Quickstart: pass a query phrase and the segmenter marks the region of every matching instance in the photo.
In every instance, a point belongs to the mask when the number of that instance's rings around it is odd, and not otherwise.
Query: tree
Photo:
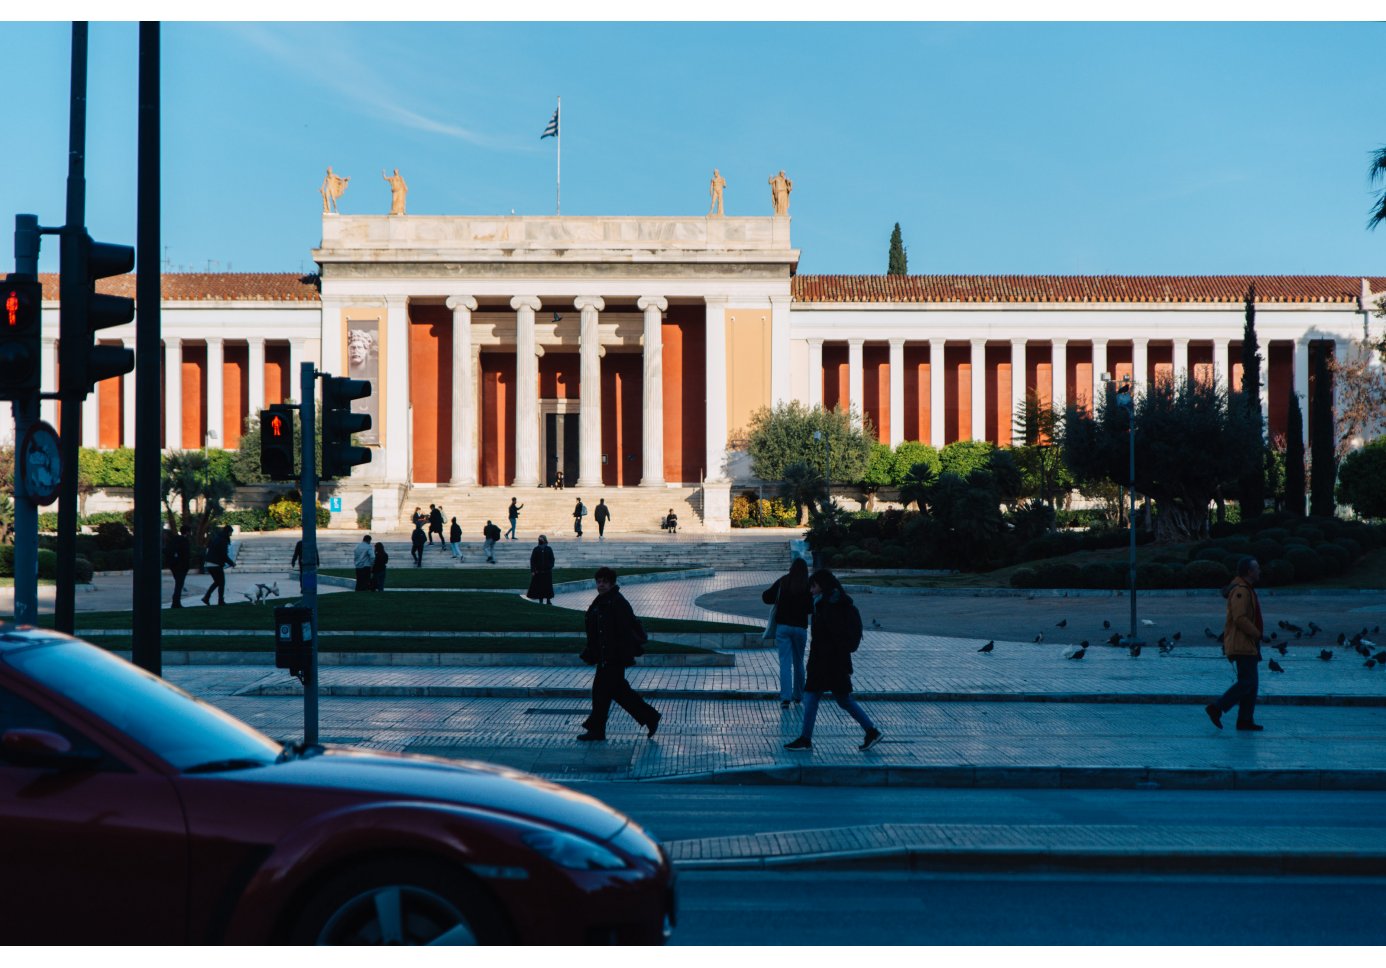
[[[829,411],[819,407],[809,408],[796,400],[755,411],[745,436],[745,446],[751,457],[753,474],[765,481],[782,481],[786,467],[793,463],[806,463],[819,470],[832,481],[860,482],[865,474],[875,435],[869,421],[862,419],[860,426],[854,425],[852,413],[839,407]],[[812,436],[816,430],[827,438],[827,446]],[[831,469],[825,465],[830,453]]]
[[[939,454],[942,473],[952,473],[965,480],[973,471],[988,469],[991,455],[996,449],[995,445],[985,440],[960,440],[945,446]]]
[[[1386,362],[1386,340],[1376,341],[1354,340],[1342,359],[1335,357],[1328,364],[1335,391],[1335,421],[1338,432],[1335,451],[1340,460],[1356,447],[1379,436],[1386,431]]]
[[[224,503],[235,493],[235,485],[231,478],[214,473],[213,464],[202,450],[174,451],[164,456],[161,486],[161,496],[170,530],[177,530],[180,525],[193,525],[193,542],[199,546],[206,546],[209,526],[224,513]],[[179,508],[175,516],[175,502]]]
[[[785,467],[782,478],[786,497],[794,503],[800,524],[805,523],[805,509],[826,494],[825,479],[810,463],[798,462]]]
[[[1248,461],[1239,479],[1241,510],[1243,518],[1255,518],[1263,512],[1265,497],[1265,474],[1261,455],[1264,449],[1264,421],[1261,406],[1261,357],[1255,325],[1255,282],[1249,285],[1245,300],[1245,319],[1242,349],[1242,384],[1235,407],[1240,412],[1245,454],[1255,456]]]
[[[925,463],[936,475],[941,472],[941,463],[938,451],[930,445],[915,441],[904,441],[895,448],[892,457],[892,474],[891,483],[898,486],[903,484],[916,464]]]
[[[1171,541],[1205,537],[1208,529],[1208,507],[1218,487],[1235,479],[1246,464],[1242,449],[1227,444],[1238,430],[1222,388],[1181,377],[1174,381],[1160,381],[1148,387],[1135,403],[1136,490],[1154,499],[1159,512],[1156,521],[1157,541]],[[1079,482],[1107,480],[1124,485],[1128,484],[1129,416],[1110,393],[1099,399],[1095,414],[1072,409],[1063,424],[1062,449],[1065,463]],[[1260,469],[1259,453],[1254,466]]]
[[[1351,505],[1359,516],[1369,518],[1386,517],[1386,438],[1380,438],[1347,455],[1342,462],[1337,489],[1337,500],[1341,503]]]
[[[1285,481],[1284,490],[1286,511],[1295,517],[1303,517],[1305,512],[1305,455],[1302,413],[1297,394],[1291,393],[1289,397],[1285,457]]]
[[[1062,417],[1050,404],[1042,403],[1036,394],[1030,393],[1026,397],[1021,411],[1015,415],[1011,450],[1025,478],[1022,495],[1036,497],[1051,508],[1055,507],[1058,493],[1069,489],[1071,484],[1063,464],[1059,442]]]
[[[1313,359],[1314,382],[1311,415],[1312,419],[1311,438],[1310,513],[1316,516],[1332,517],[1335,510],[1334,496],[1337,474],[1336,442],[1334,433],[1331,377],[1328,369],[1326,352],[1318,352]]]
[[[1369,214],[1368,229],[1374,229],[1386,219],[1386,145],[1372,153],[1368,172],[1369,184],[1374,186],[1380,183],[1384,186],[1373,201]]]
[[[902,235],[899,223],[896,222],[890,238],[887,275],[907,275],[907,253],[902,239]]]
[[[260,467],[260,428],[258,414],[251,414],[245,422],[246,431],[240,439],[239,448],[231,459],[231,472],[234,482],[239,485],[264,483],[268,480],[262,475]],[[295,409],[293,413],[294,441],[294,471],[296,478],[301,472],[301,452],[302,432],[300,411]],[[320,475],[321,467],[321,408],[315,410],[315,432],[314,436],[315,468]]]
[[[937,471],[929,463],[921,462],[914,465],[902,480],[899,489],[899,499],[906,508],[913,503],[922,512],[927,512],[927,497],[937,478]]]

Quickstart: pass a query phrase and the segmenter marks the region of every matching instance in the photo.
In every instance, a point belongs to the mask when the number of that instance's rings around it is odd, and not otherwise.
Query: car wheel
[[[469,878],[439,865],[420,861],[393,861],[368,864],[330,882],[309,900],[293,929],[292,941],[297,944],[324,945],[458,945],[506,943],[509,933],[505,919],[493,901]]]

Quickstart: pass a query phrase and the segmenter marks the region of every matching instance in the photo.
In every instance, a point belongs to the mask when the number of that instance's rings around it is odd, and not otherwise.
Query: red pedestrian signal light
[[[37,280],[7,278],[0,287],[0,317],[6,324],[0,328],[0,399],[24,399],[40,390],[41,379],[41,316],[42,286]]]
[[[291,409],[285,405],[276,405],[260,413],[261,441],[261,473],[269,480],[286,481],[295,479],[294,429]]]

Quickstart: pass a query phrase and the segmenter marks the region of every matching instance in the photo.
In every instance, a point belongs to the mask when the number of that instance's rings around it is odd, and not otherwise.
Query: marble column
[[[1148,378],[1148,338],[1133,338],[1132,343],[1133,377],[1133,383],[1139,387],[1143,387]]]
[[[1022,435],[1025,429],[1024,418],[1027,395],[1026,376],[1026,352],[1027,340],[1023,338],[1011,338],[1011,423],[1013,439]]]
[[[384,431],[382,435],[385,453],[385,481],[389,483],[406,483],[410,478],[411,459],[410,448],[411,442],[410,409],[411,404],[408,302],[404,296],[388,296],[386,300],[386,321],[383,351],[385,370],[383,386],[372,385],[372,394],[377,396],[383,413]],[[297,382],[298,371],[295,364],[294,377]]]
[[[343,318],[344,304],[339,300],[324,298],[322,303],[320,349],[321,356],[320,369],[334,375],[344,375],[348,371],[344,345],[344,336],[345,324]],[[294,398],[298,397],[295,389],[288,395]],[[296,372],[292,380],[297,380]]]
[[[1229,359],[1230,347],[1230,338],[1213,338],[1213,362],[1214,382],[1222,381],[1229,393],[1240,388],[1233,388],[1230,384],[1231,367]]]
[[[893,449],[904,441],[904,356],[905,340],[896,338],[889,341],[889,444]]]
[[[946,444],[945,400],[946,338],[931,338],[929,342],[930,346],[930,445],[940,450]]]
[[[45,392],[53,392],[58,390],[57,369],[57,344],[55,339],[42,338],[40,366],[41,372],[41,389]],[[40,418],[55,428],[59,425],[56,400],[48,399],[40,402]]]
[[[1293,385],[1292,392],[1299,397],[1301,420],[1301,439],[1307,447],[1308,439],[1309,388],[1310,362],[1309,352],[1311,340],[1309,336],[1303,336],[1294,343],[1293,358]],[[1265,396],[1269,398],[1268,388]]]
[[[299,339],[290,339],[289,344],[289,375],[288,400],[300,401],[302,384],[301,375],[301,365],[304,358],[303,349],[303,341]],[[380,393],[380,388],[372,387],[372,393]]]
[[[971,405],[971,418],[970,439],[980,441],[986,439],[986,338],[974,338],[970,340],[971,350],[970,358],[971,368],[970,391]]]
[[[1105,390],[1101,374],[1108,372],[1107,350],[1109,341],[1105,338],[1093,338],[1092,343],[1092,383],[1089,401],[1091,410],[1095,412],[1098,402]]]
[[[476,485],[477,456],[469,426],[476,423],[477,416],[472,406],[472,347],[471,314],[479,305],[474,297],[467,295],[453,295],[446,300],[447,307],[452,311],[451,404],[451,484],[456,485]]]
[[[248,340],[248,371],[247,378],[248,402],[251,418],[255,419],[266,404],[266,364],[265,355],[266,343],[264,337],[253,337]]]
[[[100,415],[99,410],[100,393],[98,385],[82,400],[81,446],[93,450],[99,446]]]
[[[207,349],[206,380],[207,389],[206,446],[213,448],[225,448],[224,407],[224,340],[219,337],[208,337],[206,341]]]
[[[662,316],[668,307],[667,299],[656,296],[644,296],[637,301],[637,306],[644,312],[642,390],[642,469],[641,486],[662,487],[665,483],[663,471],[664,461],[663,383],[662,374]]]
[[[783,295],[770,295],[771,309],[771,402],[772,406],[789,401],[792,396],[790,386],[790,316],[791,298],[787,293]]]
[[[849,351],[849,407],[854,425],[860,427],[865,417],[865,410],[863,368],[863,351],[864,339],[849,339],[848,343]]]
[[[170,450],[182,449],[182,408],[183,392],[181,339],[177,337],[164,337],[165,362],[164,367],[164,400],[165,422],[164,447]]]
[[[135,444],[135,370],[122,376],[122,419],[121,446],[128,448],[133,448]],[[135,339],[127,338],[122,341],[124,348],[134,351],[135,345]]]
[[[722,483],[726,480],[727,401],[726,354],[726,310],[729,296],[706,296],[705,343],[706,405],[705,421],[707,466],[704,473],[707,481]]]
[[[1270,414],[1269,407],[1270,393],[1269,370],[1269,340],[1261,345],[1260,354],[1260,392],[1263,423],[1263,434],[1268,440]]]
[[[580,375],[579,432],[580,438],[578,486],[586,488],[603,486],[601,386],[601,352],[598,314],[604,310],[604,301],[601,297],[580,296],[573,303],[580,312]],[[612,458],[621,459],[619,453]]]
[[[1060,414],[1064,413],[1068,405],[1067,392],[1067,338],[1058,337],[1051,339],[1051,392],[1050,403],[1053,410]]]
[[[514,487],[537,487],[539,483],[538,441],[538,359],[535,332],[535,313],[543,307],[538,296],[516,296],[510,302],[511,308],[516,311],[516,426]]]
[[[1176,385],[1182,380],[1191,382],[1191,375],[1189,371],[1189,350],[1190,338],[1176,337],[1173,341],[1172,361],[1173,365],[1173,378]]]
[[[823,374],[822,355],[823,339],[811,338],[807,340],[808,358],[807,375],[808,379],[807,402],[809,407],[821,407],[823,402]]]

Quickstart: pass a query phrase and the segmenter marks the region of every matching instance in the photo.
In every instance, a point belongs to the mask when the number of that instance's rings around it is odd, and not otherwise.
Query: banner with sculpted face
[[[356,435],[357,443],[367,446],[378,446],[380,442],[380,428],[379,403],[381,388],[379,369],[380,347],[380,322],[377,318],[359,319],[348,318],[346,325],[347,373],[348,378],[370,381],[373,391],[369,396],[352,402],[352,412],[368,414],[371,418],[371,429]]]

